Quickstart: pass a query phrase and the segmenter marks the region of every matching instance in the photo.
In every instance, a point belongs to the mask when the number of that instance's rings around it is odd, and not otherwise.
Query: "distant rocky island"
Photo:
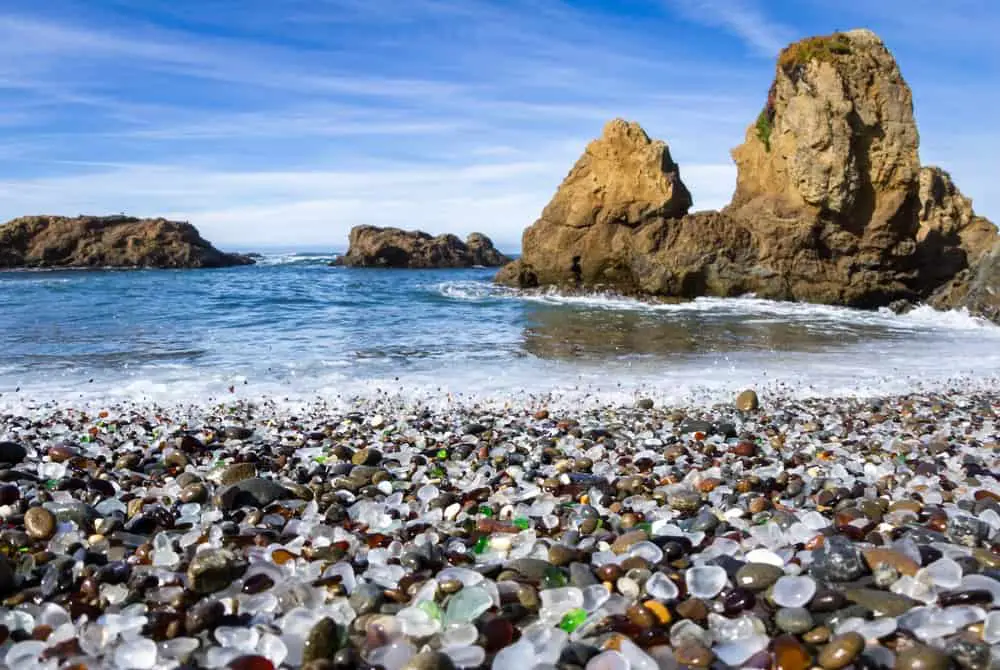
[[[254,259],[246,255],[224,253],[205,240],[191,223],[166,220],[162,218],[146,219],[118,215],[69,217],[51,216],[32,216],[17,218],[0,226],[0,268],[212,268],[254,264]]]
[[[433,236],[421,231],[407,231],[396,228],[363,225],[354,227],[349,234],[349,249],[346,254],[337,258],[331,265],[354,267],[426,269],[431,268],[463,268],[476,266],[499,267],[509,263],[510,259],[499,252],[488,237],[479,233],[471,233],[464,242],[453,234]]]
[[[753,294],[765,298],[873,308],[925,302],[940,308],[964,307],[991,318],[1000,317],[1000,250],[996,226],[978,215],[944,170],[921,166],[911,93],[895,60],[880,38],[866,29],[798,41],[781,52],[764,108],[749,127],[743,144],[732,151],[737,167],[737,188],[730,204],[721,210],[688,214],[693,202],[665,143],[651,140],[638,124],[614,119],[586,149],[539,218],[523,235],[522,258],[504,267],[495,281],[524,288],[552,285],[678,298]]]

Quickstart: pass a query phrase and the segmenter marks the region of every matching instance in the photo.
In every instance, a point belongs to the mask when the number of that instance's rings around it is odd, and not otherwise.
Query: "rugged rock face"
[[[747,131],[744,143],[732,151],[738,172],[736,193],[725,210],[683,216],[692,202],[665,145],[651,141],[637,125],[616,120],[590,145],[538,221],[524,232],[521,260],[502,269],[496,281],[516,286],[563,285],[684,298],[706,295],[730,296],[753,292],[761,297],[869,307],[923,299],[982,257],[997,235],[991,223],[973,214],[970,205],[942,170],[920,168],[911,93],[893,57],[878,37],[865,29],[799,41],[782,51],[764,109]]]
[[[951,300],[974,314],[983,316],[995,322],[1000,322],[1000,242],[993,246],[991,251],[982,257],[978,263],[967,271],[968,275],[967,284]],[[948,296],[947,290],[939,292],[939,296]],[[945,303],[938,308],[949,306]],[[937,304],[933,299],[931,304]],[[940,300],[936,295],[935,299]]]
[[[0,268],[88,267],[159,268],[206,268],[253,264],[253,259],[242,255],[223,253],[202,238],[195,227],[188,223],[157,219],[141,219],[123,216],[82,216],[74,218],[53,216],[32,216],[18,218],[0,226]]]
[[[590,285],[609,283],[620,284],[630,282],[627,257],[631,255],[632,236],[644,224],[685,215],[693,202],[664,141],[652,141],[638,124],[616,119],[606,125],[600,138],[590,143],[536,223],[525,231],[522,244],[524,255],[521,261],[505,269],[501,276],[507,283],[550,284],[581,282]],[[518,277],[523,272],[527,273],[522,283]]]
[[[919,180],[919,226],[917,237],[921,259],[920,264],[933,287],[978,263],[989,252],[997,238],[997,229],[990,221],[974,213],[971,200],[960,192],[947,172],[937,167],[926,167],[921,169]]]
[[[891,54],[877,36],[866,29],[803,40],[786,48],[780,55],[775,76],[764,110],[747,131],[745,143],[732,152],[739,172],[733,207],[756,202],[765,210],[772,208],[780,212],[805,209],[859,229],[862,223],[884,228],[896,217],[909,218],[907,208],[915,207],[919,138],[912,110],[912,94]]]
[[[479,233],[471,233],[464,244],[456,235],[447,234],[434,237],[420,231],[406,231],[395,228],[381,228],[373,226],[357,226],[350,231],[348,253],[336,259],[332,264],[352,267],[419,268],[455,268],[478,266],[497,267],[509,262],[508,258],[497,251],[488,237]]]
[[[465,244],[469,256],[472,261],[472,265],[488,267],[498,267],[510,262],[510,259],[497,250],[489,237],[480,233],[475,232],[468,235]]]

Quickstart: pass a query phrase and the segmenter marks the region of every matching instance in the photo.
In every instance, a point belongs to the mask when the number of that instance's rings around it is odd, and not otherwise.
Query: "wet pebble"
[[[49,511],[42,507],[32,507],[24,514],[24,528],[30,538],[37,540],[48,540],[54,535],[56,528],[56,517]]]

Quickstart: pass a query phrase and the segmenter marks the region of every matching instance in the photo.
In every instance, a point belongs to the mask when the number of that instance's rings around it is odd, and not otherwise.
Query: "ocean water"
[[[258,266],[204,271],[20,271],[0,273],[0,406],[50,403],[96,404],[125,400],[196,404],[262,396],[288,402],[351,402],[365,397],[408,395],[430,401],[530,402],[540,394],[553,403],[632,402],[639,396],[686,404],[724,400],[743,387],[797,396],[861,395],[994,387],[1000,377],[1000,328],[959,312],[939,313],[922,307],[906,315],[766,301],[753,298],[699,300],[670,306],[607,296],[528,295],[491,285],[492,269],[426,271],[366,270],[327,267],[333,256],[309,254],[268,255]]]

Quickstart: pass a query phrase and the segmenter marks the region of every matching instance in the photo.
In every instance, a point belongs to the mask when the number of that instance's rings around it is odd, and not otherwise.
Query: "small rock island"
[[[349,234],[349,249],[346,255],[337,258],[331,265],[339,266],[369,268],[403,268],[414,269],[488,267],[499,267],[509,263],[510,259],[499,252],[488,237],[479,233],[471,233],[464,242],[452,233],[433,236],[421,231],[407,231],[396,228],[363,225],[354,227]]]
[[[68,217],[54,216],[30,216],[14,219],[0,226],[0,268],[214,268],[253,264],[254,260],[247,256],[222,252],[202,237],[194,226],[186,222],[171,221],[163,218],[143,219],[121,215]]]

